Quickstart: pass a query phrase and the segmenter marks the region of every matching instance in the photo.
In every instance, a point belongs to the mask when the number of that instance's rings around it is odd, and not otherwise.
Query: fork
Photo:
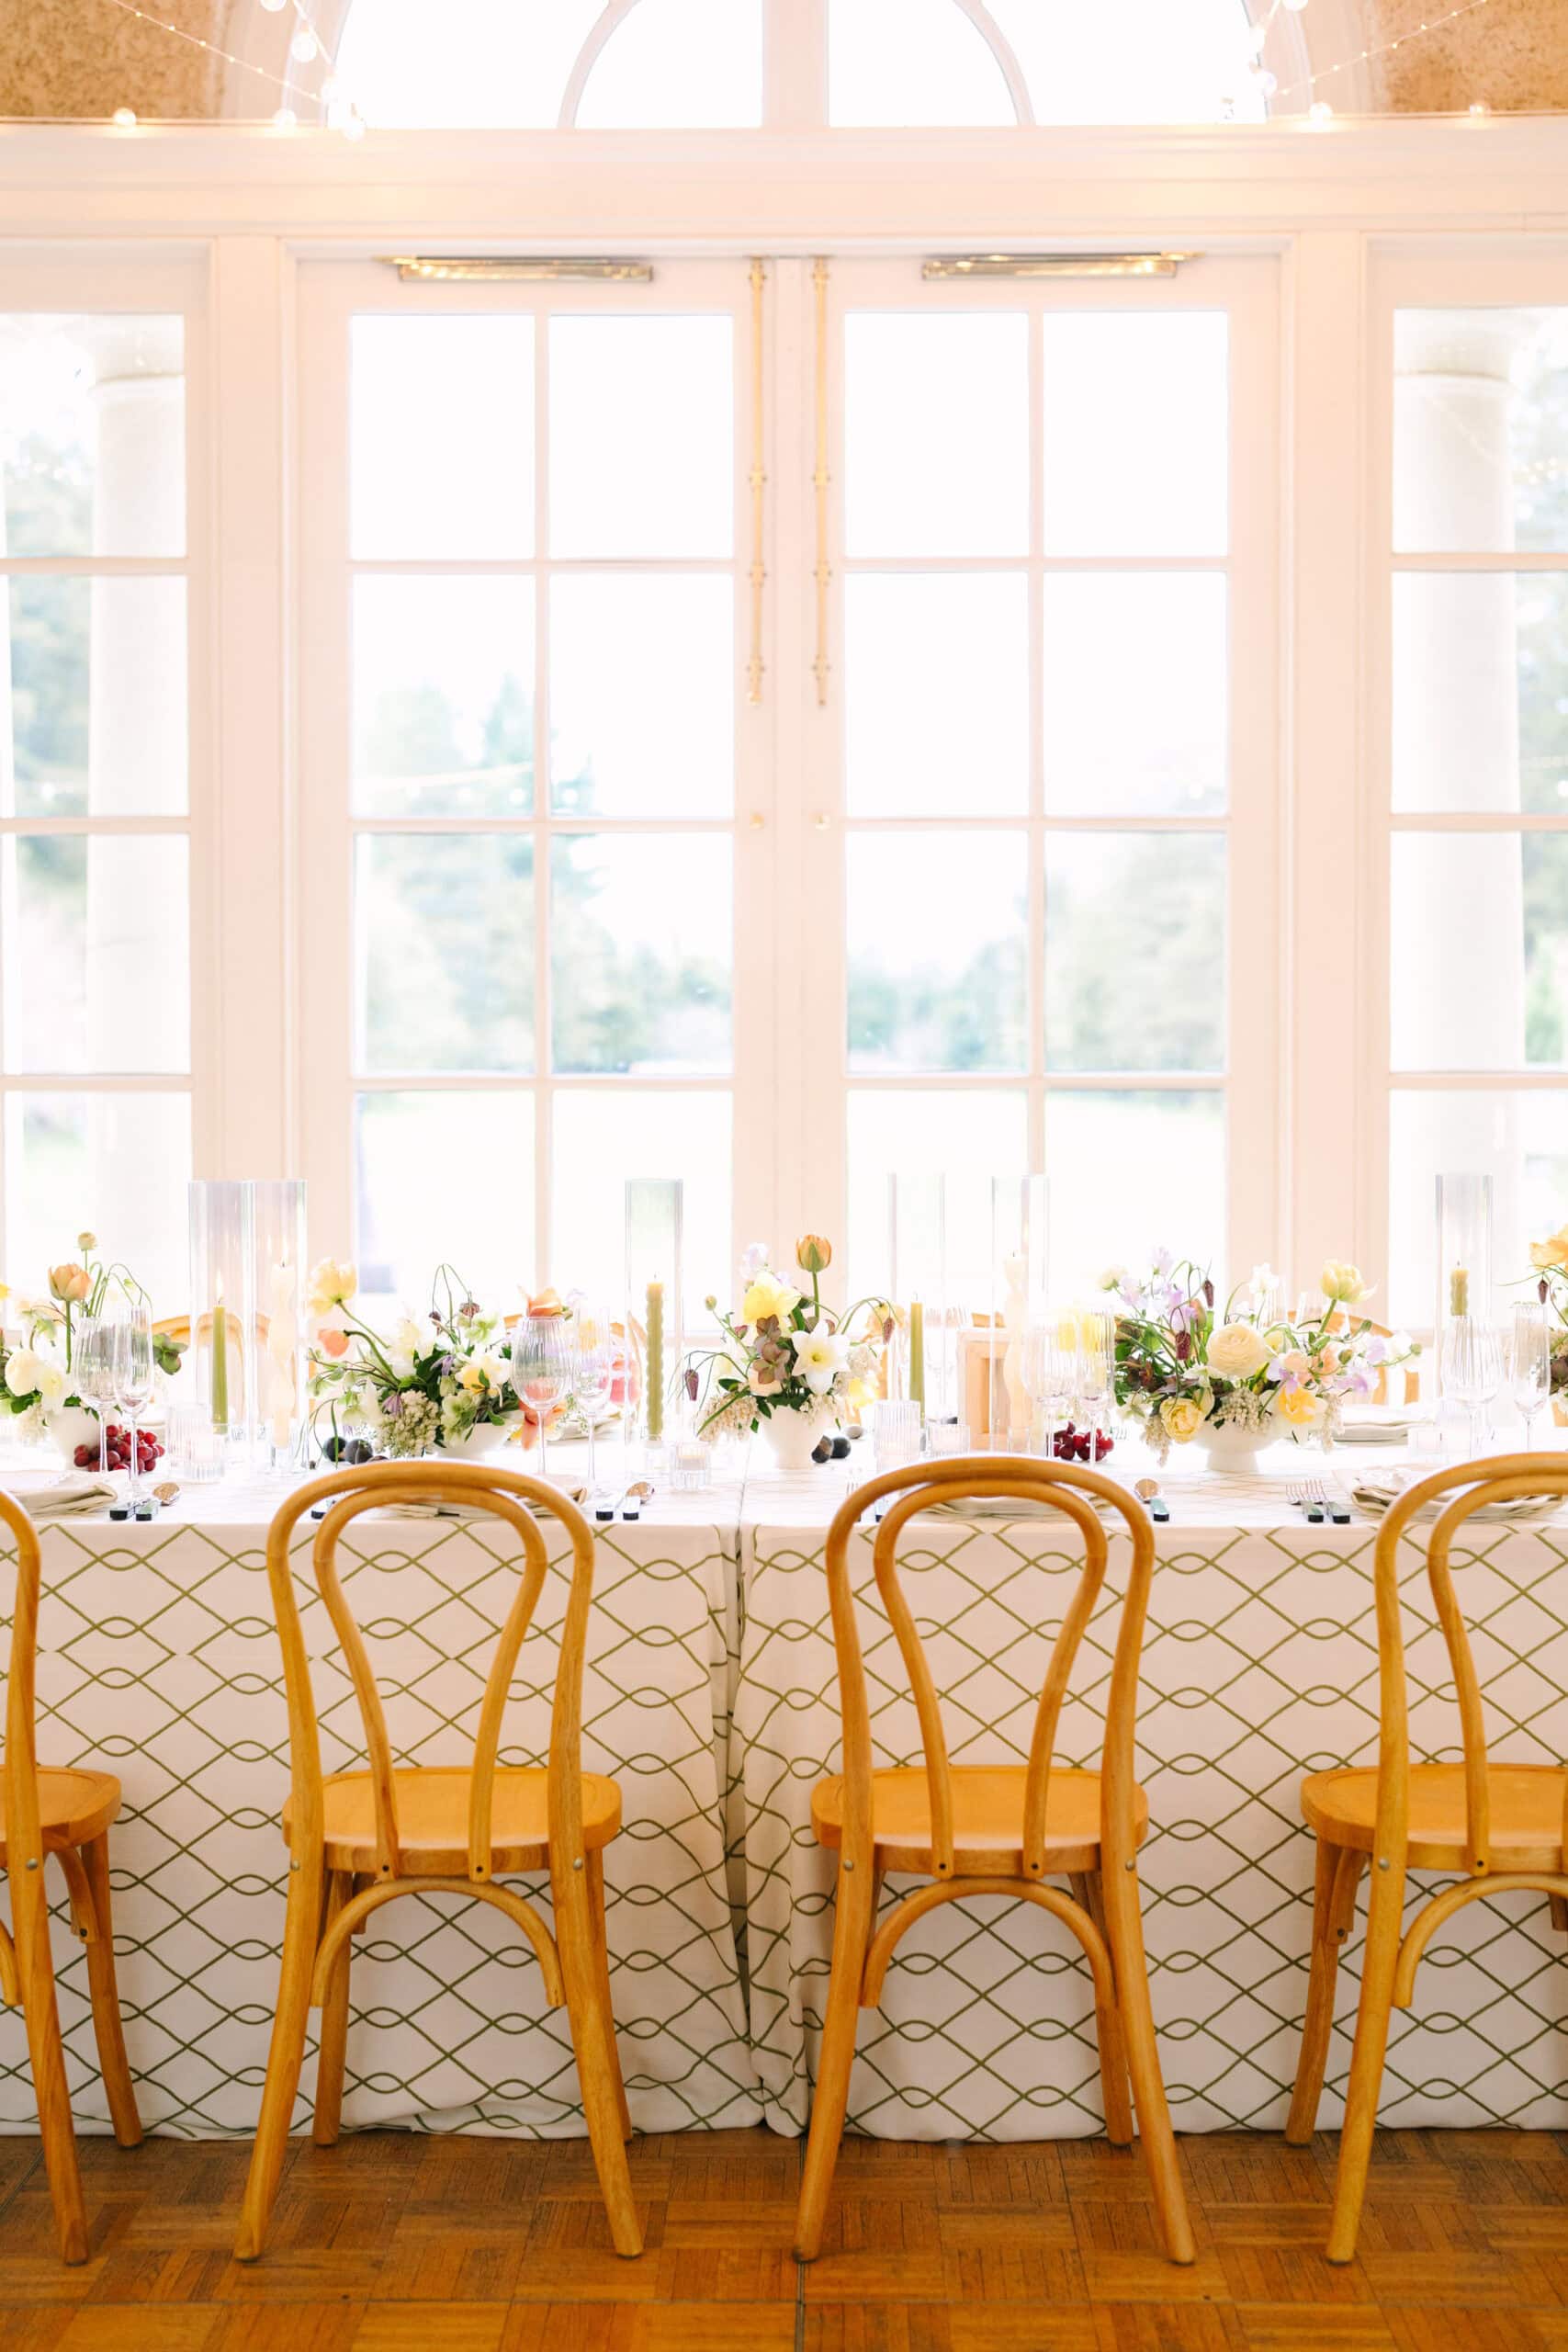
[[[1303,1481],[1303,1493],[1301,1498],[1307,1507],[1308,1516],[1314,1523],[1320,1523],[1325,1510],[1332,1524],[1351,1524],[1351,1513],[1343,1497],[1328,1493],[1321,1478]]]
[[[1292,1506],[1301,1509],[1309,1523],[1321,1524],[1325,1517],[1323,1494],[1320,1483],[1315,1481],[1294,1481],[1287,1487],[1287,1498]]]

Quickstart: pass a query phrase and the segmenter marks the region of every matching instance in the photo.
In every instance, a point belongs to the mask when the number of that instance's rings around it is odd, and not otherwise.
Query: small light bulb
[[[290,54],[297,62],[307,63],[314,60],[318,52],[318,43],[315,34],[309,27],[301,26],[294,34],[290,41]]]
[[[1324,100],[1315,100],[1309,108],[1309,119],[1315,124],[1325,124],[1332,119],[1334,112],[1333,105]]]
[[[260,0],[260,4],[264,10],[269,13],[280,13],[287,4],[287,0]]]
[[[1255,60],[1262,57],[1267,42],[1267,30],[1262,25],[1254,25],[1247,35],[1247,44],[1249,56]]]
[[[336,75],[330,73],[323,78],[320,87],[320,96],[323,106],[331,106],[343,95],[341,85]]]
[[[1491,113],[1490,106],[1485,101],[1475,101],[1469,106],[1468,112],[1471,118],[1480,119],[1487,119]]]
[[[1257,89],[1266,97],[1271,96],[1278,89],[1278,78],[1271,70],[1258,64],[1252,70],[1251,77]]]
[[[138,119],[135,111],[128,107],[120,107],[115,110],[112,119],[114,125],[123,130],[136,127]]]
[[[272,118],[273,127],[283,131],[292,131],[298,125],[298,115],[291,107],[285,105],[276,109]]]

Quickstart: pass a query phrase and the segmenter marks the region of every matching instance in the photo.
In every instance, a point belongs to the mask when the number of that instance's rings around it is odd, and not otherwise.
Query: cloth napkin
[[[1381,1444],[1409,1443],[1415,1428],[1424,1424],[1427,1417],[1416,1412],[1374,1411],[1346,1415],[1335,1434],[1335,1444]]]
[[[495,1515],[480,1507],[447,1501],[389,1505],[389,1515],[418,1519],[489,1519],[495,1524]],[[556,1488],[567,1500],[579,1505],[584,1500],[587,1490],[581,1483],[562,1483]],[[525,1502],[525,1508],[534,1508]]]
[[[1379,1513],[1387,1510],[1408,1487],[1428,1473],[1392,1467],[1384,1471],[1369,1472],[1357,1477],[1350,1487],[1354,1499],[1365,1509]],[[1562,1507],[1563,1498],[1554,1495],[1509,1498],[1486,1505],[1472,1515],[1477,1520],[1495,1521],[1533,1521],[1552,1516]],[[1416,1517],[1433,1521],[1462,1489],[1454,1489],[1423,1507]]]
[[[1028,1497],[970,1497],[935,1504],[920,1515],[959,1520],[987,1520],[1018,1521],[1051,1517],[1068,1524],[1068,1514]],[[1099,1510],[1112,1507],[1100,1497],[1072,1489]]]
[[[85,1472],[70,1472],[59,1476],[25,1473],[12,1475],[5,1488],[36,1522],[102,1511],[118,1498],[118,1490],[108,1479]]]

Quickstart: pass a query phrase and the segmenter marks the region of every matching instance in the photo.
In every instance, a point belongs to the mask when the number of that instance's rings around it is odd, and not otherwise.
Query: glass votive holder
[[[873,1426],[873,1440],[874,1464],[879,1473],[905,1466],[919,1458],[922,1450],[923,1408],[918,1400],[884,1399],[875,1404]]]
[[[927,1423],[927,1449],[931,1456],[959,1456],[971,1452],[971,1432],[966,1423],[950,1419],[934,1419]]]
[[[706,1490],[712,1484],[712,1445],[703,1438],[682,1437],[670,1449],[670,1475],[672,1492],[697,1492]]]
[[[224,1476],[229,1449],[228,1430],[214,1425],[210,1406],[203,1402],[171,1402],[167,1408],[166,1452],[169,1473],[182,1484],[198,1485],[218,1482]]]

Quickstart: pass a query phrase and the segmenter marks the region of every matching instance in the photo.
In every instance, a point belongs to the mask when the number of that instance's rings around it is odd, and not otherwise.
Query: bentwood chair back
[[[122,2146],[136,2146],[142,2136],[123,2037],[113,1958],[107,1833],[120,1808],[120,1782],[108,1773],[38,1767],[35,1747],[35,1676],[41,1577],[40,1546],[35,1527],[13,1498],[0,1491],[0,1541],[16,1553],[16,1584],[6,1688],[5,1750],[0,1762],[0,1858],[10,1883],[11,1929],[0,1922],[0,2002],[22,2010],[39,2117],[40,2133],[62,2256],[68,2264],[87,2258],[86,2224],[65,2071],[51,1946],[46,1863],[57,1860],[66,1883],[74,1929],[85,1949],[95,2033],[116,2137]]]
[[[1142,1937],[1135,1852],[1148,1827],[1147,1804],[1134,1779],[1134,1741],[1141,1648],[1155,1555],[1149,1517],[1123,1488],[1095,1471],[1015,1455],[926,1461],[874,1477],[856,1490],[833,1518],[825,1557],[842,1714],[842,1774],[819,1783],[812,1801],[817,1839],[839,1855],[831,1973],[797,2221],[796,2251],[808,2261],[818,2255],[845,2113],[859,2007],[876,2007],[893,1949],[914,1920],[954,1896],[1008,1895],[1047,1910],[1076,1936],[1091,1967],[1108,2135],[1124,2144],[1134,2138],[1129,2075],[1166,2249],[1174,2262],[1191,2262],[1194,2249],[1158,2061]],[[1082,1540],[1085,1566],[1047,1659],[1026,1766],[990,1768],[951,1763],[934,1679],[898,1574],[897,1541],[910,1520],[940,1504],[993,1497],[1047,1506]],[[863,1553],[855,1540],[867,1510],[891,1498],[871,1545],[874,1583],[899,1646],[919,1720],[923,1762],[916,1769],[874,1770],[867,1686],[853,1591]],[[1070,1675],[1106,1575],[1109,1542],[1094,1505],[1103,1503],[1130,1555],[1106,1712],[1101,1769],[1094,1773],[1057,1766],[1053,1753]],[[925,1880],[877,1921],[886,1874],[890,1871]],[[1046,1883],[1066,1876],[1071,1894]]]
[[[1568,1461],[1561,1454],[1517,1453],[1449,1466],[1412,1486],[1388,1510],[1377,1532],[1374,1569],[1380,1679],[1379,1759],[1376,1768],[1343,1768],[1310,1775],[1302,1785],[1303,1814],[1317,1838],[1316,1886],[1307,2013],[1287,2137],[1298,2144],[1312,2138],[1330,2039],[1338,1952],[1351,1931],[1360,1875],[1371,1863],[1366,1950],[1327,2251],[1332,2261],[1348,2262],[1355,2251],[1393,2008],[1411,2007],[1416,1972],[1430,1939],[1458,1910],[1489,1894],[1531,1889],[1549,1896],[1554,1927],[1568,1928],[1568,1770],[1562,1766],[1496,1763],[1487,1750],[1480,1682],[1453,1579],[1452,1546],[1474,1514],[1491,1503],[1532,1496],[1568,1495]],[[1419,1512],[1454,1491],[1427,1539],[1427,1576],[1451,1668],[1460,1722],[1462,1762],[1412,1763],[1399,1577],[1401,1544]],[[1412,1869],[1456,1877],[1460,1882],[1431,1896],[1405,1924],[1406,1874]]]
[[[588,1521],[557,1489],[525,1475],[479,1464],[422,1462],[340,1469],[298,1488],[272,1521],[267,1545],[268,1576],[284,1658],[292,1789],[282,1816],[290,1865],[280,1987],[263,2101],[236,2251],[243,2261],[260,2255],[286,2149],[311,2007],[322,2010],[314,2123],[316,2143],[333,2145],[339,2131],[348,2013],[350,1939],[371,1912],[404,1894],[437,1892],[479,1900],[499,1909],[527,1939],[540,1966],[547,2005],[567,2007],[589,2132],[616,2252],[630,2256],[642,2251],[624,2146],[630,2129],[615,2046],[605,1944],[602,1850],[620,1827],[620,1791],[613,1780],[581,1771],[581,1691],[595,1547]],[[338,1574],[338,1543],[357,1518],[378,1508],[449,1503],[491,1515],[519,1539],[523,1571],[489,1668],[470,1767],[397,1769],[367,1647]],[[559,1520],[570,1542],[570,1579],[555,1687],[547,1768],[497,1768],[508,1690],[548,1570],[538,1510]],[[325,1503],[310,1562],[355,1693],[369,1769],[322,1775],[317,1712],[295,1587],[294,1532],[308,1511]],[[555,1931],[500,1876],[548,1869]]]

